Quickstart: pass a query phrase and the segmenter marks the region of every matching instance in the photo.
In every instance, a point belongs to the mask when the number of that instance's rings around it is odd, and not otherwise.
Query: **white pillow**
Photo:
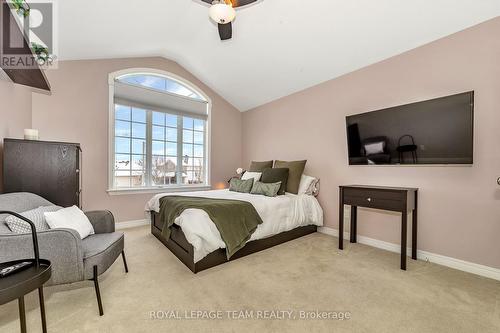
[[[319,180],[317,178],[309,176],[302,174],[301,179],[299,184],[298,195],[302,194],[313,195],[314,193],[315,188],[316,184]]]
[[[254,184],[259,181],[260,181],[262,174],[262,172],[251,172],[247,171],[242,175],[241,180],[247,180],[253,178],[254,180]]]
[[[47,223],[51,229],[58,228],[66,228],[76,230],[79,234],[82,240],[83,239],[92,234],[94,234],[94,230],[92,225],[86,215],[76,206],[60,209],[59,211],[53,212],[45,212],[44,215]]]
[[[366,151],[366,155],[371,155],[384,153],[384,149],[385,143],[383,142],[375,142],[377,143],[373,143],[364,145],[365,151]]]

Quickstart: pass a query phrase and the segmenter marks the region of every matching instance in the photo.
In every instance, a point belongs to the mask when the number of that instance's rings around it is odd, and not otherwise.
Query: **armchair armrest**
[[[52,264],[52,276],[48,284],[58,284],[75,282],[83,280],[83,253],[80,236],[75,230],[69,229],[53,229],[37,233],[40,253],[41,258],[50,260]],[[0,236],[0,262],[29,258],[33,257],[32,242],[31,234],[9,234]]]
[[[93,227],[96,234],[111,233],[115,231],[115,222],[113,214],[109,211],[104,210],[102,211],[93,211],[85,212],[85,214],[88,218]]]

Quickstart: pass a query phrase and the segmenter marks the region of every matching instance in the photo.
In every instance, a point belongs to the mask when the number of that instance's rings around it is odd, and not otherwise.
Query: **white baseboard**
[[[455,269],[482,276],[500,281],[500,269],[482,265],[454,258],[432,253],[426,251],[418,250],[417,253],[417,258],[421,260],[427,261]],[[379,240],[363,236],[357,236],[358,244],[359,243],[396,253],[401,253],[400,249],[400,245]],[[336,237],[338,237],[338,231],[339,230],[327,227],[319,227],[318,232]],[[344,240],[349,241],[351,235],[347,232],[344,232]],[[411,254],[411,248],[408,248],[406,253]]]
[[[136,220],[120,222],[116,223],[115,226],[117,230],[121,230],[131,228],[149,225],[150,223],[150,221],[146,219],[141,219],[143,220]]]

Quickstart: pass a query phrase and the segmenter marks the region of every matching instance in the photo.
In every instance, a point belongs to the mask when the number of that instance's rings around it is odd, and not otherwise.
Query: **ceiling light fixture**
[[[221,40],[228,40],[232,38],[232,22],[235,18],[236,14],[236,10],[257,2],[261,0],[200,0],[210,6],[209,11],[209,17],[217,23],[219,34]]]
[[[216,0],[212,2],[212,5],[209,10],[209,15],[212,20],[219,24],[227,24],[233,21],[236,15],[236,12],[231,3],[227,4],[225,0]]]

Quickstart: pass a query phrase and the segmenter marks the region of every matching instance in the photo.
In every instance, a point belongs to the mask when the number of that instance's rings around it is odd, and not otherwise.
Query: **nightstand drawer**
[[[404,201],[398,200],[381,199],[379,198],[366,197],[344,196],[344,204],[349,205],[363,207],[381,209],[395,211],[400,211],[404,209],[405,203]]]
[[[394,191],[382,191],[365,189],[349,188],[344,188],[344,204],[356,206],[389,210],[400,211],[406,206],[406,193]]]

